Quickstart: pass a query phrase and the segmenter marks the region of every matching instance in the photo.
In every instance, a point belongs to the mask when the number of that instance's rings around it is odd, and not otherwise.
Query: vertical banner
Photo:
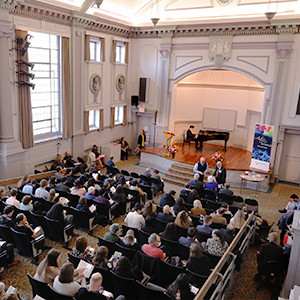
[[[257,122],[255,129],[252,156],[250,168],[253,168],[268,172],[269,171],[270,163],[271,149],[272,145],[273,131],[273,126],[262,124],[258,124]]]
[[[169,151],[169,149],[172,145],[172,139],[174,136],[174,134],[170,132],[162,132],[165,134],[165,138],[164,153],[165,154],[169,155],[168,149]]]

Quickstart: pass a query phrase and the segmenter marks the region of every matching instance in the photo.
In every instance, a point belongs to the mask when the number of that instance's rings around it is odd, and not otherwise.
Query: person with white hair
[[[193,169],[194,173],[198,173],[200,175],[199,180],[203,182],[204,176],[208,169],[208,164],[206,162],[204,157],[202,157],[201,156],[200,161],[195,164]]]
[[[197,199],[193,203],[193,208],[191,210],[191,215],[194,216],[202,215],[204,216],[206,215],[206,211],[205,210],[202,206],[202,205],[201,201]]]
[[[94,200],[95,198],[95,191],[96,191],[95,187],[91,186],[88,188],[88,191],[85,195],[84,197],[87,199],[89,199]]]
[[[268,262],[271,261],[275,261],[282,265],[283,261],[283,248],[281,247],[277,244],[279,240],[279,236],[277,232],[273,232],[269,233],[268,238],[269,243],[262,245],[257,256],[258,270],[258,274],[255,275],[255,281],[259,281],[261,279],[263,272],[263,270]]]
[[[200,176],[197,172],[195,175],[194,173],[194,177],[193,179],[189,181],[190,188],[193,189],[197,189],[198,191],[202,191],[203,189],[203,182],[200,181],[199,178],[200,180]]]
[[[244,213],[240,208],[230,220],[230,225],[231,223],[234,227],[234,228],[238,230],[241,229],[245,222],[245,218]]]
[[[215,176],[216,180],[219,185],[223,187],[225,185],[226,179],[226,170],[222,164],[221,160],[220,162],[219,160],[216,165],[216,168],[214,173],[213,176]]]
[[[215,177],[213,176],[208,176],[208,181],[209,182],[205,183],[205,188],[208,189],[212,190],[215,194],[217,197],[217,194],[218,182],[215,181]]]
[[[140,175],[147,177],[149,177],[150,179],[151,175],[151,168],[147,167],[149,168],[146,168],[146,170],[141,172]]]
[[[163,260],[165,259],[165,255],[161,249],[157,247],[159,247],[161,241],[159,235],[155,233],[153,233],[149,236],[148,240],[148,244],[144,244],[141,250],[146,254],[152,257],[157,257]]]

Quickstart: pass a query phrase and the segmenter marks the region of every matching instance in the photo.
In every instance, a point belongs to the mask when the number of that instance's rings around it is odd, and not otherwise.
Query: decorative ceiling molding
[[[0,0],[0,9],[6,9],[12,11],[17,5],[17,0]]]

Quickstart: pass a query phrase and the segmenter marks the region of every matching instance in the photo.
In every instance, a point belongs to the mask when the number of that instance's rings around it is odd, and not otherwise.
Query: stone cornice
[[[0,9],[6,9],[12,11],[17,5],[17,1],[15,0],[0,0]]]

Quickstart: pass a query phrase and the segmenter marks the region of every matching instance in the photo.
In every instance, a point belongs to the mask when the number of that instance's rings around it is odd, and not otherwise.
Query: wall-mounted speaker
[[[139,87],[139,101],[141,102],[145,102],[146,100],[146,94],[147,82],[147,78],[140,78]]]
[[[131,105],[134,106],[138,106],[139,98],[139,96],[134,95],[132,96],[131,97]]]
[[[296,113],[296,115],[300,115],[300,92],[299,90],[298,103]]]

